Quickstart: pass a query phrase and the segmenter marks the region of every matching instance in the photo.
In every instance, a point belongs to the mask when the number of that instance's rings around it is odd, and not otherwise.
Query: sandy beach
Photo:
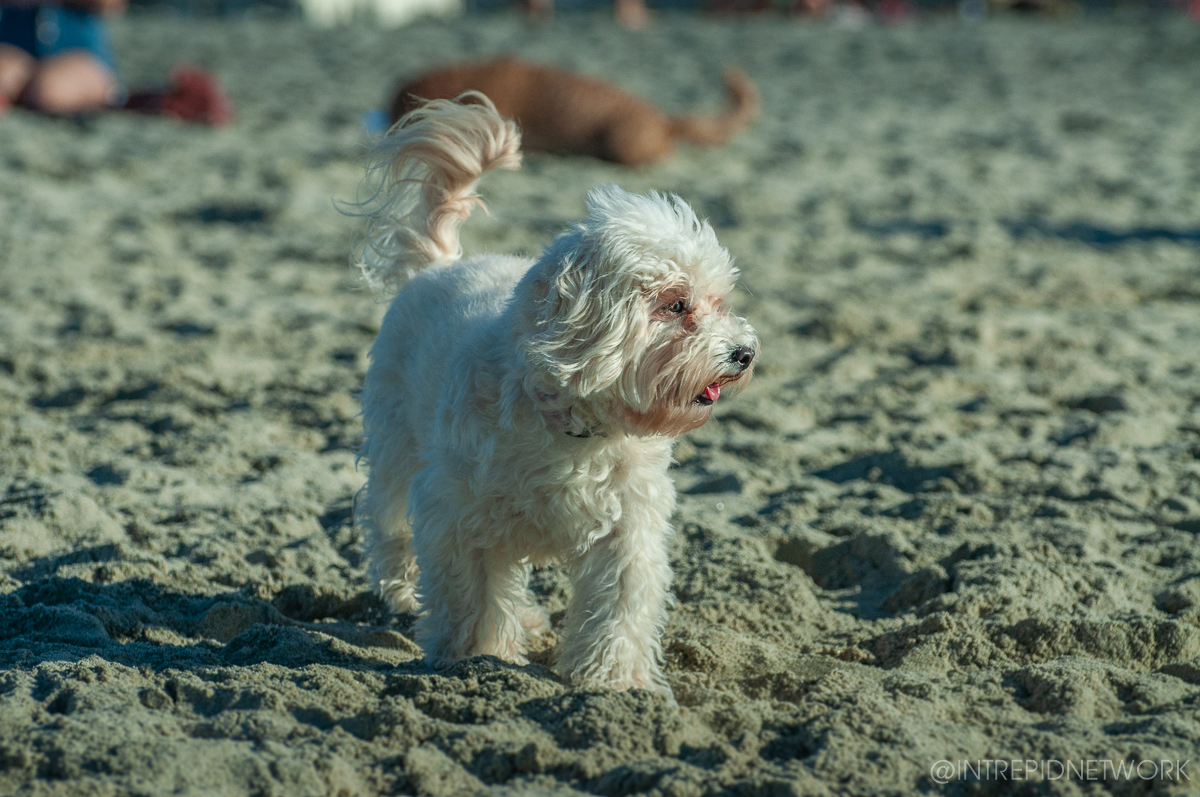
[[[160,82],[173,62],[200,63],[223,76],[239,112],[238,124],[220,131],[117,113],[71,122],[13,111],[0,118],[0,795],[551,795],[1186,794],[1200,785],[1200,618],[1200,27],[1181,18],[994,19],[971,27],[951,19],[855,28],[770,17],[707,18],[661,15],[646,32],[621,31],[607,16],[569,16],[535,27],[515,15],[319,31],[290,20],[211,22],[131,15],[113,30],[126,83]],[[505,52],[607,77],[677,113],[719,106],[723,66],[739,65],[760,84],[764,117],[725,150],[685,149],[665,165],[634,172],[593,160],[529,154],[521,172],[491,174],[482,185],[491,210],[465,227],[465,248],[532,254],[582,211],[586,189],[601,183],[678,192],[712,222],[743,272],[735,306],[756,325],[764,345],[754,382],[676,447],[675,605],[665,636],[666,672],[679,706],[648,694],[574,691],[552,676],[553,638],[523,668],[480,657],[438,672],[423,665],[408,615],[390,616],[371,592],[350,502],[366,477],[354,459],[361,433],[357,395],[384,308],[347,265],[360,221],[337,213],[333,199],[353,199],[362,173],[363,113],[382,105],[395,82],[445,60]],[[961,773],[981,760],[1156,762],[1155,775],[1090,778]],[[534,591],[558,621],[570,584],[554,567],[535,572]]]

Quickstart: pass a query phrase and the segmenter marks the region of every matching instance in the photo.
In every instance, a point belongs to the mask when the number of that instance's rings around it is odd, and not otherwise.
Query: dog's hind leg
[[[667,120],[659,115],[642,112],[614,121],[606,129],[599,144],[601,158],[627,166],[637,167],[657,162],[671,155],[674,149]]]
[[[373,515],[365,524],[369,530],[370,540],[371,581],[380,595],[393,610],[400,612],[415,612],[420,610],[420,600],[417,593],[419,570],[416,558],[412,552],[412,535],[401,504],[389,511]]]
[[[387,535],[379,534],[380,539],[372,546],[372,580],[381,596],[394,611],[401,612],[416,612],[420,610],[421,601],[417,593],[419,570],[416,559],[411,552],[411,534],[407,528],[407,523],[401,520],[398,529]]]
[[[419,572],[412,546],[412,533],[407,517],[407,504],[411,464],[403,457],[386,457],[383,451],[368,451],[363,449],[371,468],[368,483],[356,507],[356,522],[368,531],[368,552],[370,564],[370,582],[393,610],[400,612],[417,612],[420,607],[417,585]]]

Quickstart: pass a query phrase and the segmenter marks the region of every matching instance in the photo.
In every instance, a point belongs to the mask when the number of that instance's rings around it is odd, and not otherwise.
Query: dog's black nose
[[[739,346],[730,354],[730,361],[736,363],[744,371],[749,367],[755,356],[755,351],[751,348],[747,346]]]

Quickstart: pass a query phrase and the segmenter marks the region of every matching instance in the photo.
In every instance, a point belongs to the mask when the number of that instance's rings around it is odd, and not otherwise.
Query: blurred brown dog
[[[522,127],[524,149],[555,153],[590,155],[631,167],[654,163],[672,154],[676,139],[706,147],[724,145],[756,118],[760,110],[759,92],[743,72],[732,70],[724,77],[730,104],[724,112],[711,116],[671,117],[647,101],[599,79],[505,57],[494,61],[462,64],[437,70],[399,87],[390,108],[393,123],[426,100],[454,98],[472,89],[488,96],[503,116],[513,119]]]

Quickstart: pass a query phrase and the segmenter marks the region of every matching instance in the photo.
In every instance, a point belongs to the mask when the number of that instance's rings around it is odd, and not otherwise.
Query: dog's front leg
[[[599,540],[573,562],[573,594],[557,656],[559,673],[575,685],[618,689],[643,688],[668,695],[672,694],[660,670],[661,634],[665,623],[671,574],[666,548],[670,530],[665,517],[627,517],[607,536]]]
[[[510,561],[503,549],[471,547],[470,535],[457,533],[457,529],[439,529],[417,518],[414,539],[420,571],[419,584],[426,613],[419,619],[415,630],[428,662],[437,667],[477,655],[492,655],[517,664],[526,664],[525,642],[530,630],[538,630],[536,608],[530,600],[526,586],[528,570],[523,563]]]

